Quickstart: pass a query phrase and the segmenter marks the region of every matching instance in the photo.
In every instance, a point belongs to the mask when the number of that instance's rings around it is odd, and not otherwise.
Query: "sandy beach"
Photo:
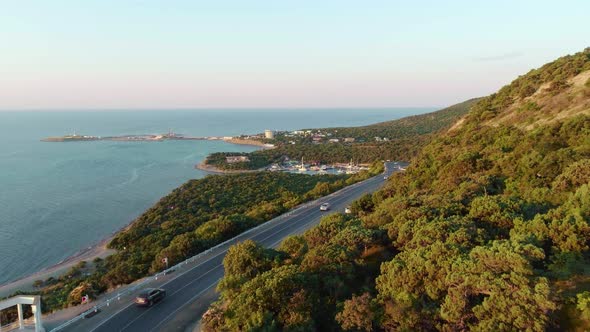
[[[114,235],[102,240],[100,243],[82,250],[59,263],[17,280],[1,285],[0,286],[0,298],[9,296],[17,291],[32,291],[37,290],[33,285],[36,280],[45,280],[51,277],[56,278],[66,273],[68,270],[82,261],[87,261],[90,265],[94,259],[98,257],[103,259],[108,256],[116,252],[114,249],[108,249],[107,245],[113,237]]]
[[[126,226],[110,236],[102,240],[97,244],[81,250],[77,253],[54,265],[16,280],[0,285],[0,298],[9,296],[17,291],[33,291],[37,290],[33,285],[36,280],[45,280],[51,277],[57,278],[82,261],[87,261],[90,265],[94,259],[98,257],[103,259],[117,251],[107,248],[107,245],[116,234],[129,228],[133,221]],[[194,166],[196,168],[214,174],[232,174],[252,172],[256,172],[261,170],[221,170],[210,165],[206,165],[204,161]],[[247,145],[255,146],[261,148],[272,148],[259,141],[254,140],[236,139],[226,140],[226,142],[234,144]]]

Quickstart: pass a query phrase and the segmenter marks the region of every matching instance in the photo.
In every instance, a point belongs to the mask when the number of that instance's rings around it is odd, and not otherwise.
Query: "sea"
[[[223,151],[248,152],[258,147],[231,144],[220,141],[189,141],[131,142],[97,141],[75,142],[40,142],[44,137],[71,134],[103,136],[154,134],[173,132],[191,136],[231,136],[262,132],[266,129],[278,130],[365,125],[433,111],[433,108],[392,108],[388,109],[287,109],[135,110],[25,111],[0,111],[0,285],[23,277],[54,265],[98,243],[127,225],[164,195],[188,180],[202,178],[208,174],[193,167],[211,153]]]

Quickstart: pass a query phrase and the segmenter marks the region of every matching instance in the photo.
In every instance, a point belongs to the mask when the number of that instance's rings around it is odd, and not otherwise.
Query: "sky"
[[[52,109],[69,110],[103,109],[222,108],[377,107],[439,107],[492,93],[518,76],[560,56],[577,52],[590,45],[590,0],[535,1],[419,0],[415,1],[381,0],[230,0],[193,1],[171,0],[58,0],[44,1],[0,0],[0,110]]]

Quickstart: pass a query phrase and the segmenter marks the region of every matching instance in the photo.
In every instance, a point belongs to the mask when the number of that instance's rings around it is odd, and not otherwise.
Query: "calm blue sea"
[[[220,151],[253,151],[253,147],[233,145],[214,141],[119,142],[100,141],[94,142],[44,143],[39,140],[48,136],[60,136],[75,131],[79,134],[98,135],[148,134],[163,133],[171,129],[177,133],[198,136],[226,136],[261,132],[265,129],[290,130],[305,128],[341,126],[358,126],[428,112],[434,109],[415,108],[411,109],[275,110],[232,110],[92,111],[76,112],[38,111],[0,112],[0,284],[16,279],[53,265],[108,236],[126,225],[168,192],[190,179],[204,177],[205,173],[192,168],[210,153]]]

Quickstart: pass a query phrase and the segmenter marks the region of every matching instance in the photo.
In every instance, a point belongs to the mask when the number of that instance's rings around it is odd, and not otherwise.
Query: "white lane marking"
[[[304,224],[296,229],[292,232],[291,231],[290,235],[295,234],[296,234],[302,229],[306,227],[310,226],[311,222],[309,223]],[[276,248],[278,244],[282,242],[285,238],[281,238],[270,246],[272,248]]]
[[[159,286],[162,287],[168,284],[187,273],[200,266],[210,261],[220,255],[224,253],[225,252],[221,252],[213,256],[205,261],[200,263],[197,265],[181,274],[178,275],[174,278]],[[118,311],[101,322],[95,327],[91,330],[88,332],[93,332],[110,320],[123,311],[133,305],[133,303],[131,303],[119,311]],[[145,311],[151,310],[151,308],[147,310]]]
[[[160,286],[162,287],[168,284],[189,272],[206,263],[217,257],[222,254],[226,253],[228,249],[225,249],[213,256],[178,275]],[[104,320],[89,332],[93,332],[103,325],[108,321],[116,316],[134,304],[130,302],[130,304],[116,312],[108,318]],[[260,233],[266,232],[284,224],[286,224],[289,219],[289,217],[281,222],[271,225]],[[340,191],[341,192],[336,192],[336,197],[346,192],[352,191],[358,187],[353,187],[349,186]],[[288,227],[279,229],[281,230],[275,232],[259,241],[261,242],[278,233],[282,231]],[[368,185],[371,182],[379,182],[374,180],[381,180],[378,176],[368,180],[364,183]],[[214,269],[222,265],[222,264],[216,266],[201,276],[197,280],[203,277],[209,272]],[[298,231],[302,228],[308,225],[310,223],[306,223],[294,231]],[[145,312],[130,323],[126,325],[123,329],[125,328],[135,321],[145,313]],[[279,241],[274,243],[271,247],[273,247],[283,240],[282,237]],[[311,213],[314,206],[307,207]],[[296,215],[291,216],[296,217],[300,215],[300,214]],[[214,283],[216,283],[221,279],[219,279]],[[252,238],[256,235],[254,235],[249,238]],[[176,292],[172,294],[173,296]],[[188,284],[187,285],[191,284],[192,282]],[[209,288],[213,286],[211,285]],[[337,198],[333,199],[336,200]]]
[[[123,311],[127,309],[135,303],[131,303],[119,310],[111,316],[102,321],[95,327],[91,330],[88,332],[93,332],[103,325],[108,321]]]
[[[196,279],[185,285],[170,295],[172,296],[197,281],[201,279],[213,270],[219,267],[223,267],[223,264],[219,264],[214,267],[203,274]],[[189,302],[184,303],[180,308],[184,307],[188,303],[192,301],[201,294],[215,284],[219,282],[220,279],[218,279],[206,289],[200,292],[195,296],[189,300]],[[150,308],[123,327],[121,331],[125,329],[144,315],[150,310],[154,308]],[[287,224],[287,227],[282,228],[278,231],[274,232],[258,242],[261,242],[288,228],[291,225]],[[179,308],[172,313],[165,317],[156,327],[163,323],[167,319],[173,314],[177,312]],[[280,225],[286,224],[285,222]]]
[[[192,303],[194,300],[219,282],[220,278],[203,290],[194,296],[178,308],[163,319],[153,328],[149,331],[153,331],[157,328],[163,323],[167,320],[173,315],[175,314],[184,307],[188,304]]]
[[[226,253],[228,249],[226,249],[221,252],[211,257],[205,261],[200,263],[192,268],[178,275],[174,278],[161,285],[160,288],[168,284],[187,273],[204,264],[209,262],[220,255]],[[109,320],[121,312],[130,307],[134,303],[131,303],[108,318],[103,321],[93,329],[89,332],[93,332]],[[277,223],[263,231],[262,234],[277,227],[285,224],[290,219],[286,219],[281,222]],[[124,329],[146,313],[154,307],[148,309],[143,313],[129,323],[125,327],[121,328]],[[217,265],[195,280],[200,279],[212,270],[218,267],[222,266],[222,264]],[[281,229],[264,238],[263,241],[272,236],[284,230],[286,227]],[[171,296],[175,294],[182,289],[193,283],[194,281],[190,282],[192,283],[187,284],[180,289],[173,293]],[[218,279],[216,282],[220,281]]]
[[[258,241],[259,243],[266,240],[267,239],[279,233],[284,230],[290,226],[290,223],[286,222],[289,220],[285,220],[285,223],[283,224],[287,224],[287,227],[282,228],[279,230],[269,235]]]
[[[283,220],[280,224],[280,225],[287,224],[287,227],[282,228],[279,230],[267,236],[262,239],[257,241],[258,242],[262,242],[273,236],[278,233],[286,229],[291,226],[293,220],[291,219],[298,219],[294,217],[299,217],[301,215],[293,216],[293,218],[290,219],[292,220],[287,219]],[[331,200],[332,204],[338,204],[341,200],[345,200],[349,197],[337,197]],[[309,207],[309,212],[314,212],[313,208],[315,208],[315,206],[311,206],[313,207]],[[260,232],[262,233],[260,233],[256,235],[261,235],[264,233]],[[309,218],[302,218],[304,220]],[[253,236],[250,238],[252,239],[255,237]],[[348,186],[347,189],[349,188]]]
[[[216,281],[190,299],[164,318],[153,328],[149,331],[154,331],[162,324],[168,320],[171,316],[175,314],[187,305],[191,303],[198,297],[216,284],[221,280],[217,279]],[[200,279],[214,269],[218,267],[222,267],[222,264],[220,264],[208,271],[200,277],[194,281],[186,285],[171,295],[173,295],[194,282]],[[289,225],[269,235],[263,239],[258,242],[261,242],[286,229],[291,225]],[[298,232],[301,229],[310,225],[313,222],[309,222],[304,224],[297,228],[294,232]],[[335,199],[332,201],[334,205],[334,201],[346,200],[348,197],[343,197],[340,199]],[[281,241],[282,241],[284,237],[277,242],[270,247],[273,247]],[[137,319],[134,320],[123,328],[123,329],[127,327]],[[286,219],[284,223],[286,223]]]
[[[186,284],[180,288],[170,295],[170,297],[173,296],[185,288],[200,280],[212,271],[222,266],[223,265],[217,265],[212,268],[197,278]],[[120,331],[122,331],[128,327],[155,307],[153,306],[146,310],[141,314],[134,319],[130,321],[130,322],[120,329]]]
[[[187,273],[204,264],[209,262],[220,255],[226,253],[228,249],[226,249],[221,252],[211,257],[205,261],[200,263],[192,268],[178,275],[174,278],[161,285],[160,288],[168,284]],[[89,332],[93,332],[103,325],[108,321],[113,318],[120,313],[128,308],[134,304],[131,303],[115,313],[108,318],[104,320]],[[263,231],[266,232],[284,224],[288,219],[287,219],[280,223],[280,222]],[[143,313],[124,327],[123,329],[135,321],[148,311],[153,308],[150,308]],[[209,272],[214,269],[223,265],[221,264],[216,266],[208,271],[197,279],[197,280],[203,277]],[[280,230],[269,235],[272,236],[286,228],[281,228]],[[183,287],[183,288],[191,284],[189,283]],[[178,291],[172,294],[172,295],[176,294]]]
[[[187,270],[180,274],[176,275],[176,276],[160,286],[162,287],[168,284],[189,272],[199,267],[204,264],[209,262],[215,258],[227,252],[227,249],[224,250],[202,262]],[[99,323],[98,325],[88,332],[93,332],[103,325],[108,321],[128,308],[134,304],[130,302],[130,304],[116,312],[115,313]],[[279,226],[281,226],[286,223],[289,219],[286,219],[281,222],[279,222],[269,226],[267,229],[263,230],[258,234],[262,234]],[[271,234],[271,236],[285,229],[283,228],[277,232]],[[252,239],[255,235],[251,236]],[[215,267],[221,266],[220,264]]]
[[[306,227],[310,227],[314,222],[315,221],[310,221],[306,223],[305,223],[290,233],[291,234],[295,234],[299,233],[300,230]],[[283,237],[271,245],[270,246],[271,248],[275,248],[280,242],[284,240],[285,237]],[[338,204],[339,203],[334,203],[334,201],[331,202],[334,204]],[[362,191],[361,192],[362,194]]]

